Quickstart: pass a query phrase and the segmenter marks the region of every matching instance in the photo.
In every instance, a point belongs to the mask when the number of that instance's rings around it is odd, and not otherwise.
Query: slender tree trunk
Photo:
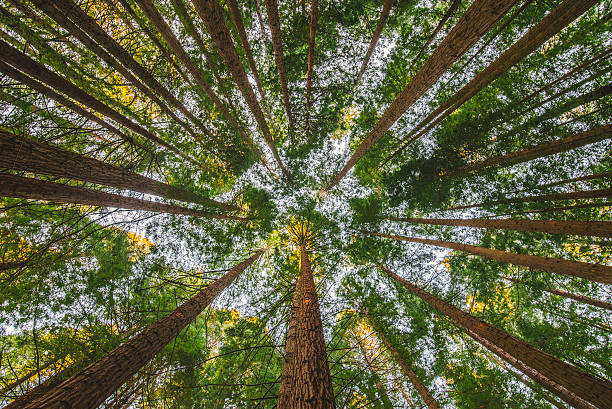
[[[612,304],[604,301],[595,299],[582,295],[570,293],[569,292],[557,289],[545,288],[544,291],[566,298],[591,305],[597,307],[606,309],[612,311]],[[509,277],[503,276],[504,279],[515,283],[519,283],[525,285],[525,283],[519,280]]]
[[[566,389],[570,393],[594,406],[604,408],[612,401],[612,383],[589,374],[538,349],[504,331],[466,313],[428,292],[400,277],[385,267],[378,265],[382,270],[408,290],[445,315],[458,327],[466,330],[469,335],[475,334],[500,350],[517,361],[529,364],[532,369],[551,381]],[[524,374],[529,376],[551,392],[565,400],[566,396],[561,396],[558,389],[542,378],[533,376],[532,371]]]
[[[544,184],[536,186],[533,188],[518,190],[509,193],[520,193],[528,191],[532,189],[537,189],[539,190],[547,188],[559,186],[571,183],[585,181],[589,180],[604,179],[612,177],[612,172],[603,172],[599,173],[577,177]]]
[[[285,356],[280,384],[277,409],[316,409],[335,408],[335,402],[324,338],[318,299],[306,246],[302,243],[300,247],[301,256],[300,261],[300,274],[296,287],[296,293],[300,294],[294,297],[292,313],[290,318],[286,349],[291,353]]]
[[[282,38],[279,13],[277,0],[265,0],[269,26],[270,26],[274,54],[279,76],[279,78],[283,100],[287,114],[289,128],[289,132],[292,133],[295,125],[292,113],[289,94],[287,75],[284,62]]]
[[[520,220],[504,219],[500,220],[490,219],[436,219],[414,218],[389,217],[388,220],[401,222],[416,223],[434,225],[461,226],[494,229],[534,232],[542,232],[555,234],[578,235],[606,237],[612,237],[612,222],[608,221],[577,221],[555,220]]]
[[[550,201],[573,200],[585,199],[604,198],[612,198],[612,189],[597,189],[599,190],[582,191],[562,193],[553,193],[541,195],[515,198],[509,198],[501,200],[461,206],[456,206],[444,210],[458,210],[479,207],[485,207],[503,204],[523,203],[530,202]]]
[[[197,209],[193,209],[113,194],[100,191],[42,180],[6,174],[0,174],[0,196],[18,198],[52,201],[56,202],[87,205],[168,213],[180,215],[188,215],[197,217],[245,221],[244,217],[222,214],[215,214]]]
[[[310,23],[309,30],[308,53],[307,61],[306,84],[306,94],[305,117],[305,136],[308,140],[310,133],[310,121],[311,99],[311,92],[315,60],[315,41],[318,18],[318,0],[310,0]]]
[[[357,88],[368,65],[370,59],[379,40],[389,15],[394,2],[394,0],[385,0],[378,20],[376,28],[374,32],[361,66],[356,78],[354,89]]]
[[[378,141],[384,134],[417,99],[438,80],[443,73],[460,57],[480,39],[512,6],[517,0],[475,0],[454,27],[391,105],[387,109],[369,134],[361,143],[345,165],[325,190],[332,189],[347,173]]]
[[[612,266],[581,262],[554,258],[520,254],[453,242],[384,234],[372,232],[366,232],[370,235],[380,237],[404,241],[424,244],[448,248],[473,254],[502,262],[535,269],[552,273],[565,274],[585,279],[586,280],[611,284],[612,282]]]
[[[209,285],[175,310],[123,344],[98,361],[51,390],[40,398],[28,404],[25,408],[81,408],[85,409],[97,407],[120,386],[138,371],[170,342],[188,325],[228,286],[247,268],[262,255],[265,250],[258,250],[255,254],[238,264],[223,276]]]
[[[171,199],[201,204],[208,206],[217,207],[227,211],[239,211],[239,207],[220,202],[197,195],[189,191],[148,178],[119,167],[73,152],[0,130],[0,168],[22,170],[36,173],[68,178],[156,195]]]
[[[218,3],[214,0],[191,0],[194,6],[207,28],[222,57],[239,89],[256,120],[265,140],[284,175],[289,179],[290,175],[282,161],[275,146],[267,123],[260,106],[248,80],[246,73],[237,53],[230,34],[224,22],[223,12]]]
[[[612,206],[612,202],[599,202],[597,203],[589,203],[580,205],[564,206],[548,208],[547,209],[531,210],[524,211],[511,213],[502,215],[500,216],[513,215],[521,215],[533,213],[541,213],[561,211],[579,209],[586,208],[601,207]]]

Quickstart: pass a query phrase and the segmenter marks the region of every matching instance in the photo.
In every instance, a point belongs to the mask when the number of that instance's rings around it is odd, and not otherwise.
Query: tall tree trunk
[[[470,245],[453,242],[417,238],[395,235],[390,235],[372,232],[365,232],[373,236],[443,247],[478,255],[498,261],[535,269],[542,271],[553,273],[570,275],[592,281],[612,284],[612,266],[581,262],[576,261],[514,253]]]
[[[596,203],[589,203],[580,205],[564,206],[554,207],[545,209],[531,210],[522,211],[505,214],[500,216],[513,215],[521,215],[533,213],[543,213],[561,211],[579,209],[586,208],[601,207],[612,206],[612,202],[600,202]]]
[[[354,89],[357,88],[366,69],[370,59],[379,40],[389,15],[394,2],[394,0],[385,0],[378,20],[377,25],[370,42],[363,61],[359,71],[356,78]]]
[[[311,99],[311,92],[315,60],[315,42],[318,19],[318,0],[310,0],[310,21],[309,30],[308,53],[307,61],[306,84],[306,93],[305,116],[305,136],[308,141],[310,133],[310,121]]]
[[[404,374],[410,381],[422,399],[426,406],[430,409],[440,409],[439,403],[425,385],[421,381],[417,375],[412,369],[410,365],[405,361],[397,349],[393,345],[373,320],[369,316],[367,310],[363,309],[362,310],[371,325],[375,330],[377,336],[385,346],[391,355],[397,363]]]
[[[604,198],[612,198],[612,189],[600,189],[596,190],[559,193],[553,193],[541,195],[515,198],[509,198],[496,201],[479,203],[475,204],[452,207],[444,210],[458,210],[477,207],[485,207],[503,204],[523,203],[530,202],[550,201],[573,200],[585,199]]]
[[[85,409],[97,407],[120,386],[138,371],[170,342],[188,325],[228,286],[247,268],[262,255],[265,249],[257,251],[254,255],[234,266],[229,272],[206,287],[171,313],[150,326],[142,332],[121,345],[101,359],[53,389],[40,398],[28,404],[24,408],[62,408],[69,407],[75,409],[81,408]]]
[[[300,273],[295,290],[299,295],[294,297],[293,306],[290,319],[286,348],[289,353],[285,356],[280,384],[277,409],[316,409],[335,408],[335,404],[323,331],[318,299],[306,246],[303,242],[300,246]]]
[[[246,73],[238,55],[230,34],[225,24],[222,10],[218,3],[214,0],[192,0],[193,5],[205,24],[211,36],[240,91],[255,119],[267,144],[284,175],[289,179],[290,175],[282,161],[274,144],[271,133],[255,94],[247,78]]]
[[[378,265],[382,270],[408,290],[449,318],[456,326],[467,331],[468,335],[475,334],[500,350],[504,352],[502,359],[507,355],[518,361],[529,364],[532,369],[547,379],[566,389],[577,397],[597,407],[608,407],[612,399],[612,383],[589,374],[538,349],[518,338],[508,333],[466,313],[441,299],[400,277],[385,267]],[[524,373],[554,394],[565,400],[566,395],[561,396],[558,389],[542,378],[535,376],[529,371]]]
[[[414,218],[389,217],[388,220],[401,222],[416,223],[434,225],[461,226],[494,229],[534,232],[542,232],[556,234],[579,235],[605,237],[612,237],[612,222],[608,221],[577,221],[555,220],[520,220],[504,219],[500,220],[492,219],[436,219]]]
[[[265,0],[269,26],[270,26],[274,54],[279,76],[279,78],[283,100],[287,114],[289,129],[289,133],[292,133],[295,125],[292,113],[289,94],[287,75],[284,62],[282,38],[281,33],[280,20],[277,0]]]
[[[332,189],[347,173],[378,141],[384,134],[417,99],[438,80],[443,73],[460,57],[480,39],[510,8],[517,0],[475,0],[454,27],[391,105],[386,110],[372,130],[361,143],[342,169],[336,176],[326,190]]]
[[[22,170],[36,173],[68,178],[156,195],[171,199],[201,204],[208,206],[217,207],[227,211],[239,211],[239,207],[220,202],[197,195],[189,191],[148,178],[119,167],[73,152],[0,130],[0,168]]]
[[[559,186],[571,183],[585,181],[589,180],[604,179],[612,177],[612,172],[602,172],[599,173],[588,175],[572,178],[562,180],[548,183],[536,186],[533,188],[523,189],[510,192],[511,193],[519,193],[528,191],[534,189],[539,189],[537,190],[553,187]]]
[[[612,311],[612,303],[607,302],[600,300],[594,299],[583,295],[575,294],[565,291],[557,289],[548,288],[544,288],[544,291],[566,298],[591,305],[597,307],[606,309]],[[512,282],[521,284],[526,285],[524,282],[511,277],[503,276],[504,279]]]
[[[457,109],[486,86],[498,78],[511,67],[519,62],[538,48],[551,37],[559,32],[593,6],[597,4],[597,0],[586,0],[582,1],[566,0],[553,10],[486,68],[478,74],[467,84],[442,104],[422,121],[407,135],[403,139],[408,141],[402,146],[402,150],[417,138],[408,139],[420,128],[437,117],[435,123],[439,122]]]
[[[106,192],[56,183],[48,181],[0,173],[0,196],[18,198],[52,201],[66,203],[137,210],[168,213],[180,215],[188,215],[197,217],[245,221],[244,217],[222,214],[216,214],[200,210],[123,196]]]

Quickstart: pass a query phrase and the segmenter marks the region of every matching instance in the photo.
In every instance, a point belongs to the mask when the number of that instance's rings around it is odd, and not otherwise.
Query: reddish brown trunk
[[[478,207],[492,206],[502,204],[522,203],[531,202],[549,201],[572,200],[586,199],[603,198],[612,198],[612,189],[599,189],[597,190],[562,193],[556,193],[518,198],[510,198],[496,201],[453,207],[444,210],[457,210]]]
[[[90,189],[72,186],[41,180],[6,174],[0,174],[0,196],[18,198],[52,201],[56,202],[128,209],[186,215],[198,217],[245,221],[246,218],[231,215],[210,213],[205,211],[123,196]]]
[[[555,234],[580,235],[606,237],[612,237],[612,222],[606,221],[577,221],[555,220],[520,220],[504,219],[500,220],[492,219],[437,219],[388,217],[388,220],[394,221],[435,225],[460,226],[493,229],[497,229],[532,232],[542,232]]]
[[[380,233],[366,232],[371,235],[379,237],[443,247],[478,255],[498,261],[558,274],[565,274],[581,278],[592,281],[612,284],[612,266],[603,265],[546,257],[512,253],[498,250],[453,242],[383,234]]]
[[[309,138],[310,132],[310,121],[311,99],[312,78],[314,69],[315,59],[315,41],[318,17],[318,0],[310,0],[310,22],[309,31],[308,54],[307,61],[306,84],[306,94],[305,117],[305,134],[306,138]]]
[[[595,377],[536,348],[506,332],[468,314],[402,278],[383,266],[379,266],[382,270],[408,290],[439,311],[446,316],[458,327],[466,330],[469,335],[475,334],[517,361],[529,364],[532,369],[551,381],[562,387],[580,399],[584,400],[597,407],[607,407],[612,398],[612,382]],[[542,378],[534,377],[533,379],[551,392],[563,399],[565,397],[559,395],[559,390],[547,382],[543,382]],[[529,373],[524,373],[529,377]]]
[[[387,109],[370,133],[361,143],[340,172],[326,189],[330,189],[338,183],[346,174],[374,145],[397,120],[426,90],[430,88],[453,63],[479,40],[481,36],[489,30],[510,8],[517,0],[475,0],[448,35],[441,43],[396,99]]]
[[[294,121],[291,108],[289,94],[287,76],[284,62],[280,20],[277,0],[265,0],[269,26],[270,26],[275,59],[278,71],[282,95],[288,119],[290,134],[294,128]]]
[[[299,295],[294,297],[288,332],[286,348],[290,354],[285,356],[280,384],[277,409],[316,409],[335,408],[335,404],[321,319],[318,299],[307,251],[305,245],[301,243],[300,273],[295,290]]]
[[[202,204],[208,206],[217,207],[227,211],[237,211],[241,208],[197,195],[189,191],[160,182],[137,174],[125,169],[79,154],[0,130],[0,168],[22,170],[36,173],[68,178],[161,196],[166,198]]]
[[[56,387],[38,399],[25,406],[25,408],[62,408],[85,409],[97,407],[120,386],[138,371],[164,347],[178,335],[180,331],[193,321],[224,289],[234,281],[236,277],[260,257],[265,250],[259,250],[255,254],[238,264],[223,276],[209,285],[175,310],[123,344],[98,361]]]

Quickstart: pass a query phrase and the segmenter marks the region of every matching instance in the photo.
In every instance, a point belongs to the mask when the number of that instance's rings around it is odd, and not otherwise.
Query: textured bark
[[[379,266],[382,270],[408,290],[445,315],[458,327],[466,330],[469,335],[475,334],[497,348],[517,361],[528,363],[531,368],[551,381],[566,389],[571,393],[597,407],[608,407],[612,399],[612,383],[589,374],[544,352],[517,338],[508,333],[466,313],[441,299],[402,278],[383,266]],[[558,389],[550,387],[550,383],[542,382],[541,378],[531,378],[562,399],[565,397],[558,395]],[[529,377],[529,373],[524,373]]]
[[[265,0],[269,26],[270,26],[274,54],[279,76],[280,85],[288,120],[290,133],[291,133],[294,128],[294,121],[292,113],[289,95],[287,76],[284,61],[282,40],[279,13],[277,0]]]
[[[566,0],[553,10],[486,68],[478,74],[467,84],[442,104],[415,127],[403,140],[407,140],[402,149],[418,138],[422,133],[410,139],[414,132],[424,125],[437,118],[435,123],[439,122],[457,109],[481,90],[542,45],[546,41],[564,28],[597,3],[597,0],[586,0],[582,1]]]
[[[310,0],[310,20],[309,31],[308,52],[307,61],[306,84],[305,118],[305,137],[310,138],[310,122],[311,100],[311,92],[315,60],[315,41],[318,18],[318,0]]]
[[[488,258],[502,262],[535,269],[552,273],[565,274],[581,278],[592,281],[612,284],[612,266],[602,265],[554,258],[520,254],[453,242],[409,237],[396,235],[390,235],[372,232],[366,232],[371,235],[379,237],[443,247],[465,252]]]
[[[291,178],[281,159],[275,146],[268,126],[254,92],[248,80],[246,73],[238,55],[230,34],[224,22],[223,13],[221,8],[215,0],[191,0],[200,17],[204,22],[211,36],[240,91],[256,120],[264,138],[280,168],[286,177]]]
[[[457,210],[478,207],[492,206],[496,205],[518,203],[550,201],[571,200],[603,198],[612,198],[612,189],[597,189],[599,190],[582,191],[562,193],[555,193],[533,196],[514,198],[509,198],[501,200],[461,206],[456,206],[444,210]]]
[[[436,219],[414,218],[389,217],[388,220],[401,222],[416,223],[435,225],[460,226],[494,229],[534,232],[542,232],[556,234],[581,235],[604,237],[612,237],[612,222],[608,221],[577,221],[555,220],[520,220],[504,219],[500,220],[496,219]]]
[[[0,196],[27,199],[42,200],[65,203],[138,210],[167,213],[225,220],[233,220],[246,221],[246,218],[231,215],[210,213],[201,210],[172,205],[113,194],[101,191],[61,184],[48,181],[5,174],[0,174]]]
[[[486,169],[494,168],[499,169],[543,157],[569,151],[590,144],[602,141],[612,137],[612,125],[606,125],[558,140],[543,143],[530,148],[495,157],[479,162],[463,166],[446,173],[440,177],[456,177]]]
[[[475,0],[448,35],[441,43],[396,99],[387,109],[372,130],[361,143],[345,165],[332,182],[327,188],[328,191],[339,182],[347,173],[374,145],[397,120],[426,90],[430,88],[451,65],[479,40],[481,36],[489,30],[510,8],[517,0]]]
[[[321,319],[318,299],[307,251],[305,245],[301,243],[300,274],[296,287],[296,291],[299,295],[294,297],[287,338],[286,349],[289,353],[285,355],[277,405],[277,409],[316,409],[335,408],[335,404]]]
[[[156,195],[171,199],[196,203],[219,208],[228,211],[240,210],[239,207],[220,202],[197,195],[189,191],[148,178],[119,167],[73,152],[0,130],[0,168],[20,170],[78,180]]]
[[[612,311],[612,304],[604,301],[595,299],[582,295],[570,293],[562,290],[549,288],[544,288],[544,291],[566,298],[591,305],[601,308],[607,309]],[[504,276],[503,278],[511,282],[525,284],[525,283],[519,280],[509,277]]]
[[[151,359],[179,334],[181,330],[189,324],[229,285],[266,250],[259,250],[255,254],[238,264],[223,276],[206,287],[189,300],[177,308],[171,313],[150,326],[142,332],[121,345],[104,357],[50,391],[40,398],[30,403],[24,408],[84,408],[93,408],[99,405],[129,378],[136,373]]]

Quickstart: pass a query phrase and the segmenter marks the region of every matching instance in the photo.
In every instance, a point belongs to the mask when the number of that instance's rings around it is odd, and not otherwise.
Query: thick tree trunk
[[[355,89],[357,88],[366,69],[370,59],[379,40],[389,15],[394,2],[394,0],[385,0],[378,20],[376,28],[374,32],[361,66],[356,78],[355,85]]]
[[[326,189],[330,189],[338,183],[347,173],[374,145],[397,120],[425,91],[431,87],[450,66],[480,39],[510,8],[517,0],[475,0],[448,35],[440,44],[396,99],[387,109],[369,134],[361,143],[345,165]]]
[[[168,213],[180,215],[188,215],[197,217],[245,221],[244,217],[222,214],[216,214],[200,210],[123,196],[106,192],[56,183],[48,181],[0,173],[0,196],[18,198],[41,200],[56,202],[116,208]]]
[[[104,357],[50,391],[40,398],[25,406],[25,408],[62,408],[85,409],[97,407],[120,386],[127,380],[136,373],[171,341],[188,325],[228,286],[247,268],[262,255],[265,250],[258,250],[255,254],[238,264],[223,276],[206,287],[189,300],[177,308],[171,313],[150,326],[142,332],[121,345]]]
[[[515,360],[524,363],[529,363],[529,367],[549,380],[559,385],[578,398],[598,407],[608,407],[612,399],[612,383],[589,374],[538,349],[504,331],[466,313],[428,292],[402,278],[383,266],[379,266],[382,270],[408,290],[449,318],[456,326],[467,331],[468,335],[475,334],[500,350]],[[560,396],[559,390],[535,375],[532,379],[564,400],[566,396]],[[531,377],[533,373],[524,373]]]
[[[289,132],[292,133],[295,125],[292,113],[289,94],[287,75],[284,62],[282,38],[281,33],[280,20],[277,0],[265,0],[269,26],[270,26],[274,54],[279,76],[280,85],[289,125]]]
[[[310,122],[311,100],[311,92],[315,60],[315,42],[318,18],[318,0],[310,0],[310,21],[309,30],[308,53],[307,61],[306,84],[305,122],[305,137],[308,139],[310,135]]]
[[[292,312],[289,325],[286,350],[291,353],[285,356],[280,384],[277,409],[316,409],[335,408],[334,396],[320,314],[319,304],[307,250],[305,244],[301,244],[300,274],[296,287],[296,291],[300,296],[294,296]]]
[[[552,273],[565,274],[581,278],[592,281],[612,284],[612,266],[581,262],[554,258],[520,254],[453,242],[384,234],[372,232],[366,232],[370,235],[380,237],[404,241],[424,244],[448,248],[473,254],[502,262],[535,269]]]
[[[591,305],[597,307],[606,309],[612,311],[612,304],[604,301],[595,299],[582,295],[570,293],[569,292],[557,289],[545,288],[544,291],[566,298]],[[503,276],[504,279],[515,283],[519,283],[525,285],[525,283],[519,280],[509,277]]]
[[[268,126],[254,92],[248,80],[246,73],[238,55],[230,34],[225,24],[222,10],[218,3],[214,0],[191,0],[200,17],[204,22],[211,36],[240,91],[255,119],[267,144],[271,150],[275,159],[285,176],[289,179],[290,175],[282,161],[275,146]]]
[[[534,232],[542,232],[556,234],[579,235],[605,237],[612,237],[612,222],[608,221],[577,221],[555,220],[520,220],[504,219],[500,220],[492,219],[436,219],[414,218],[389,217],[388,220],[401,222],[416,223],[434,225],[461,226],[494,229]]]
[[[599,190],[582,191],[562,193],[553,193],[541,195],[515,198],[509,198],[501,200],[461,206],[456,206],[444,210],[458,210],[470,208],[481,207],[496,206],[494,205],[532,202],[571,200],[587,199],[602,198],[612,198],[612,189],[597,189]]]
[[[73,152],[0,130],[0,168],[22,170],[36,173],[68,178],[124,189],[161,196],[170,199],[202,204],[206,206],[217,207],[227,211],[239,211],[239,207],[220,202],[197,195],[189,191],[148,178],[119,167]]]

